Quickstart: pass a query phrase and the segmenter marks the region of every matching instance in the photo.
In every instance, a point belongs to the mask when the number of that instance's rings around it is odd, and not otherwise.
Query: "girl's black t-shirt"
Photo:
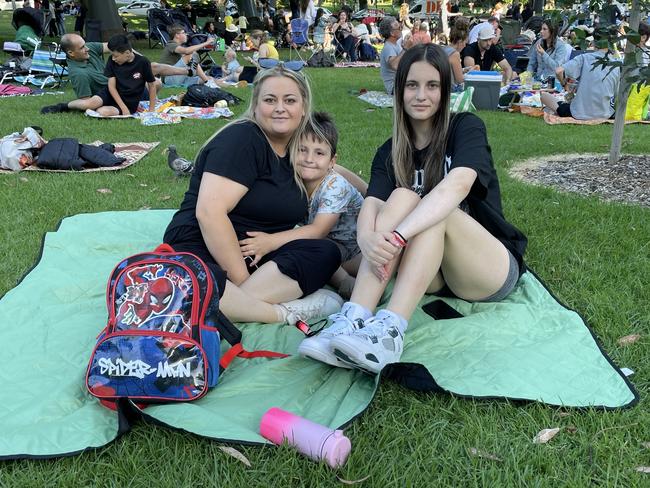
[[[503,244],[516,258],[520,266],[520,273],[524,270],[523,257],[527,244],[527,240],[524,234],[506,220],[503,214],[498,177],[494,168],[490,147],[488,143],[485,126],[481,119],[471,113],[461,113],[452,115],[446,143],[444,176],[455,167],[467,167],[476,171],[477,177],[466,199],[461,203],[461,207]],[[392,160],[392,139],[388,139],[377,151],[372,164],[370,181],[366,196],[386,201],[397,185]],[[413,179],[412,189],[424,197],[421,184],[424,180],[422,159],[427,148],[414,152],[416,170]]]
[[[257,231],[273,233],[291,229],[306,218],[308,207],[306,195],[301,191],[294,178],[294,172],[288,157],[277,157],[261,129],[253,122],[245,121],[227,126],[203,148],[198,157],[195,170],[191,178],[189,187],[179,210],[177,211],[167,229],[166,234],[173,232],[175,236],[183,235],[189,241],[203,240],[196,215],[196,208],[200,186],[204,171],[230,179],[247,187],[248,191],[228,215],[239,239],[246,238],[246,231]]]

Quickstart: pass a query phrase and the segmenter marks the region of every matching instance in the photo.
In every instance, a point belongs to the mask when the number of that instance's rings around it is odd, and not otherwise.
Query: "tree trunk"
[[[622,143],[624,130],[626,108],[630,90],[630,85],[626,80],[636,66],[636,47],[628,40],[626,44],[624,62],[620,76],[619,85],[616,101],[615,121],[613,130],[609,156],[609,163],[613,164],[619,161],[621,154]],[[638,32],[640,20],[640,12],[638,0],[633,0],[630,15],[630,29]]]
[[[255,16],[257,16],[255,3],[254,0],[237,0],[237,3],[240,14],[242,14],[248,18]]]
[[[535,15],[543,15],[544,1],[545,0],[534,0],[533,3],[533,8]]]
[[[447,7],[449,0],[441,0],[441,10],[440,15],[442,32],[446,39],[449,43],[449,36],[450,32],[448,20],[448,15]]]
[[[101,41],[106,42],[114,35],[124,33],[122,21],[118,13],[117,5],[114,1],[100,0],[81,0],[88,10],[86,18],[86,22],[100,22],[99,28],[101,33]]]

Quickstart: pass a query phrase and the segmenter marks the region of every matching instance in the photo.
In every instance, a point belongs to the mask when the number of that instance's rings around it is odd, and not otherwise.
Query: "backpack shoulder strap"
[[[289,357],[289,354],[282,353],[266,350],[246,351],[240,343],[238,343],[231,347],[220,359],[219,364],[222,369],[226,369],[235,357],[240,357],[248,359],[260,357],[275,358],[282,358]]]

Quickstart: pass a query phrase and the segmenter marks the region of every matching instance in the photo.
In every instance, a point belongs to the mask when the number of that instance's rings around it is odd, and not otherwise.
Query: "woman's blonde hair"
[[[256,29],[251,31],[249,35],[251,39],[255,39],[259,40],[260,44],[265,44],[268,40],[268,35],[266,32],[259,29]]]
[[[293,80],[298,86],[302,101],[304,114],[298,127],[291,137],[287,146],[287,150],[293,170],[295,181],[302,192],[306,194],[306,190],[303,182],[297,169],[296,161],[298,160],[300,139],[305,132],[307,125],[311,123],[312,101],[312,95],[310,85],[307,79],[299,72],[293,71],[284,67],[283,62],[270,69],[263,70],[258,73],[254,80],[252,95],[247,110],[236,120],[226,125],[215,132],[203,145],[199,151],[199,155],[207,145],[223,130],[232,125],[247,122],[251,122],[258,126],[268,141],[268,136],[259,125],[255,117],[255,110],[259,101],[262,87],[265,81],[274,77],[284,77]]]
[[[434,44],[419,44],[405,51],[400,61],[395,75],[394,98],[394,116],[392,146],[392,162],[398,187],[408,188],[412,187],[415,169],[413,140],[415,136],[409,118],[404,109],[404,92],[409,72],[412,65],[417,62],[423,61],[434,67],[440,73],[440,99],[438,108],[431,121],[432,137],[423,159],[424,179],[424,194],[432,190],[443,178],[446,141],[450,117],[450,98],[452,77],[448,57],[442,48]]]

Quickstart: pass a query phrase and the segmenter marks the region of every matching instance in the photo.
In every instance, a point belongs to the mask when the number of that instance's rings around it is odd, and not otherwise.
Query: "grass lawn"
[[[650,475],[634,471],[637,466],[650,466],[650,410],[646,394],[650,393],[650,212],[645,208],[603,202],[518,182],[507,176],[506,169],[521,159],[555,153],[607,151],[612,126],[549,126],[536,118],[482,111],[500,178],[506,216],[529,236],[526,260],[561,300],[584,315],[617,365],[636,371],[631,378],[642,398],[633,409],[615,412],[564,410],[533,403],[467,400],[441,394],[419,394],[384,381],[370,408],[346,429],[354,447],[347,465],[336,473],[285,448],[238,447],[253,464],[249,469],[218,449],[218,443],[151,425],[138,424],[132,432],[102,449],[59,460],[25,460],[0,463],[0,487],[83,486],[178,487],[199,486],[341,486],[337,476],[350,481],[370,476],[361,486],[379,487],[388,486],[650,486]],[[179,206],[189,180],[174,178],[161,151],[172,142],[183,156],[194,157],[199,147],[224,121],[184,121],[179,125],[145,128],[136,121],[109,121],[89,119],[80,114],[40,115],[39,107],[73,97],[68,87],[65,95],[0,99],[0,134],[9,134],[31,124],[43,127],[45,138],[74,137],[85,143],[100,139],[108,142],[161,141],[161,147],[134,166],[120,172],[80,174],[31,173],[0,175],[0,232],[3,250],[0,295],[5,294],[38,259],[43,234],[54,229],[63,217],[79,213]],[[391,134],[391,110],[373,110],[350,94],[362,88],[382,88],[377,69],[306,69],[315,93],[315,109],[333,112],[340,131],[339,162],[367,177],[375,149]],[[625,127],[624,153],[650,154],[650,128],[641,125]],[[533,445],[531,439],[540,429],[565,427],[548,445]],[[14,36],[6,13],[0,14],[0,42]],[[634,333],[643,334],[638,343],[620,346],[616,339]],[[468,448],[476,448],[499,457],[500,461],[468,455]],[[149,51],[143,41],[136,48],[156,61],[160,51]],[[236,94],[248,100],[250,89],[238,89]],[[97,193],[98,188],[111,188],[111,194]]]

